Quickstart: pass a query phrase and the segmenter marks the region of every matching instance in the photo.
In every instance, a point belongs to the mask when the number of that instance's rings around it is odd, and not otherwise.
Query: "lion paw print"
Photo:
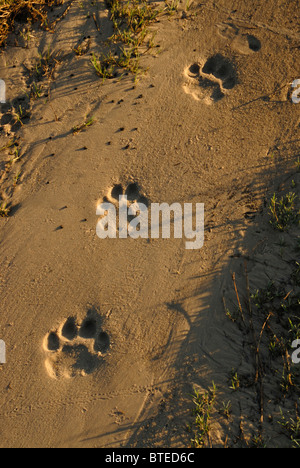
[[[102,202],[103,204],[110,203],[115,206],[116,210],[117,217],[119,216],[119,212],[121,207],[121,203],[125,203],[127,210],[127,223],[129,224],[136,216],[129,214],[129,208],[136,204],[144,204],[148,209],[149,201],[145,195],[141,190],[138,184],[134,182],[132,182],[125,186],[121,184],[116,184],[109,190],[108,195],[103,198]],[[122,197],[126,197],[126,201],[123,200]]]
[[[80,323],[77,322],[75,317],[69,317],[57,330],[53,330],[45,336],[44,345],[44,349],[47,354],[46,363],[46,368],[50,377],[57,379],[62,377],[67,378],[73,378],[77,376],[83,376],[90,375],[98,369],[110,347],[110,338],[107,332],[102,329],[101,322],[101,317],[95,313],[88,313],[86,318]]]
[[[112,187],[107,197],[104,197],[104,202],[111,202],[115,204],[119,202],[120,197],[126,195],[129,205],[136,203],[134,202],[142,203],[148,206],[148,201],[145,195],[141,193],[140,186],[136,183],[131,182],[125,187],[121,184],[117,184]]]
[[[238,81],[236,71],[232,63],[220,54],[217,54],[207,60],[203,66],[199,63],[194,63],[185,70],[185,75],[186,81],[184,84],[184,89],[187,94],[192,95],[195,100],[199,101],[203,101],[207,104],[219,101],[224,98],[227,93],[235,87]]]

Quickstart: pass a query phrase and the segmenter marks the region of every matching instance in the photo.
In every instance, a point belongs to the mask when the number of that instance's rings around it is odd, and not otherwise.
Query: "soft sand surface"
[[[89,54],[77,58],[71,50],[83,36],[91,36],[91,51],[100,51],[102,43],[112,32],[103,1],[88,9],[96,13],[103,28],[100,36],[85,9],[75,1],[65,19],[59,22],[54,33],[37,32],[28,49],[9,46],[0,57],[0,77],[7,82],[7,98],[12,101],[26,87],[23,63],[28,66],[38,53],[50,48],[60,52],[62,59],[51,84],[51,100],[35,100],[30,121],[17,131],[24,157],[18,167],[22,172],[21,181],[12,192],[13,173],[2,180],[2,198],[9,197],[14,207],[11,217],[0,220],[0,283],[1,293],[0,338],[6,341],[8,362],[0,368],[0,430],[2,447],[94,447],[189,446],[189,435],[183,430],[188,419],[193,384],[205,389],[213,381],[226,387],[229,371],[240,364],[240,343],[237,329],[225,318],[222,295],[231,286],[230,262],[236,261],[235,269],[242,268],[244,258],[232,260],[232,256],[251,251],[264,237],[260,211],[271,183],[278,174],[278,167],[269,156],[271,149],[284,143],[287,156],[295,151],[300,111],[290,100],[290,83],[299,76],[299,34],[295,12],[299,2],[213,0],[196,3],[186,18],[178,14],[155,25],[160,52],[156,57],[146,56],[144,64],[150,69],[135,87],[130,76],[102,84],[89,65]],[[204,248],[198,251],[186,251],[183,240],[100,240],[96,235],[96,205],[115,184],[137,182],[150,202],[205,203],[206,231]],[[53,331],[61,335],[66,320],[73,317],[79,327],[87,316],[95,318],[102,356],[94,355],[92,322],[76,341],[78,347],[87,342],[91,352],[76,347],[82,361],[77,369],[72,368],[73,356],[68,349],[63,355],[47,349],[47,335]],[[199,87],[199,73],[216,53],[230,61],[224,98],[213,102],[210,97],[221,92],[216,80]],[[85,120],[86,116],[95,117],[95,124],[79,135],[72,135],[72,128]],[[245,396],[242,405],[246,415],[254,412],[255,402]],[[217,424],[216,445],[225,440],[226,428]],[[8,123],[1,134],[1,146],[7,142]],[[0,165],[9,156],[2,151]],[[245,415],[246,426],[253,424]],[[268,95],[270,100],[257,99]]]

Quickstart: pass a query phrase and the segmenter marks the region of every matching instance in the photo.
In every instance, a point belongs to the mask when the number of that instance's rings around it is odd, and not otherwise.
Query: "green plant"
[[[227,317],[234,323],[237,321],[237,314],[233,315],[229,309],[227,308],[226,307],[225,312]]]
[[[14,146],[17,146],[16,141],[17,141],[15,137],[10,140],[9,141],[6,145],[0,148],[0,152],[4,151],[5,150],[9,149]]]
[[[107,56],[104,56],[97,58],[95,54],[93,54],[91,59],[91,63],[95,70],[98,76],[102,78],[103,82],[107,79],[112,79],[115,75],[116,63],[114,58],[111,53]]]
[[[73,131],[72,129],[74,135],[81,133],[83,131],[94,124],[94,118],[89,118],[80,125],[78,126],[73,127]]]
[[[232,406],[230,401],[226,403],[224,402],[223,401],[222,407],[219,412],[220,412],[221,416],[222,415],[227,419],[229,419],[232,412]]]
[[[270,353],[273,358],[276,358],[283,355],[284,349],[285,348],[284,343],[282,338],[280,339],[275,335],[273,335],[269,340],[269,349]]]
[[[230,380],[231,386],[229,388],[234,391],[238,391],[240,387],[240,379],[237,372],[233,370],[232,369]]]
[[[165,10],[169,15],[173,15],[174,14],[178,11],[180,0],[167,0],[165,1],[166,5]]]
[[[258,310],[264,310],[265,306],[269,303],[272,302],[275,298],[280,296],[279,292],[274,285],[273,282],[269,282],[269,284],[263,289],[257,290],[252,293],[250,297],[252,302]]]
[[[293,377],[291,372],[289,368],[287,368],[286,363],[283,368],[283,371],[281,377],[280,386],[284,396],[286,396],[290,391],[294,385],[292,378]]]
[[[157,9],[155,5],[148,3],[147,0],[132,0],[127,2],[123,2],[119,0],[111,0],[107,2],[111,10],[111,17],[114,27],[115,33],[111,40],[118,40],[123,32],[130,32],[138,38],[142,35],[144,37],[149,25],[156,21],[161,11]]]
[[[38,99],[42,97],[42,95],[43,87],[35,82],[33,82],[31,87],[30,94],[30,98],[34,99]]]
[[[35,58],[31,67],[23,66],[27,69],[28,77],[28,84],[32,84],[31,85],[30,97],[35,98],[41,97],[43,87],[39,84],[46,79],[48,80],[50,88],[50,82],[53,77],[55,70],[57,66],[61,60],[59,52],[51,51],[49,46],[46,51],[39,54],[37,58]]]
[[[0,205],[0,217],[8,217],[10,212],[10,209],[8,208],[6,203],[4,202],[3,201]]]
[[[186,2],[186,6],[185,8],[187,12],[190,11],[192,3],[193,0],[187,0]]]
[[[84,43],[83,42],[76,47],[73,48],[73,50],[77,56],[82,56],[86,54],[89,51],[91,43],[91,41],[90,39]]]
[[[14,177],[14,186],[15,186],[19,183],[21,176],[21,171],[18,171]]]
[[[150,26],[156,22],[160,16],[167,13],[167,8],[159,9],[156,5],[146,0],[131,0],[127,1],[119,0],[106,0],[107,5],[110,10],[110,18],[113,24],[114,32],[109,41],[119,46],[119,53],[114,55],[110,52],[107,56],[103,55],[99,57],[92,56],[91,62],[96,72],[104,81],[115,76],[118,68],[125,70],[133,74],[136,80],[143,70],[140,66],[140,57],[155,48],[155,39],[156,33],[150,30]]]
[[[19,123],[22,127],[23,125],[23,121],[24,119],[29,117],[30,116],[30,112],[24,106],[23,108],[20,104],[18,108],[13,108],[12,111],[13,116],[15,125],[17,123]]]
[[[280,409],[281,415],[281,419],[278,423],[291,440],[294,448],[299,448],[300,444],[300,418],[298,414],[298,411],[296,411],[296,415],[294,419],[292,418],[286,419],[286,418],[283,414],[282,409]]]
[[[203,448],[208,442],[211,446],[211,439],[210,435],[211,425],[211,418],[212,412],[214,408],[216,397],[216,393],[217,389],[214,383],[212,383],[212,388],[209,388],[207,392],[201,394],[198,390],[194,389],[193,400],[194,407],[192,411],[192,414],[194,418],[193,426],[194,430],[194,436],[191,441],[193,448]]]
[[[111,52],[107,55],[103,55],[97,58],[94,53],[91,59],[91,63],[97,74],[97,75],[101,77],[103,81],[114,78],[118,76],[118,70],[122,70],[132,73],[137,78],[142,71],[139,65],[139,57],[138,50],[134,48],[128,49],[123,48],[119,55],[113,56]]]
[[[271,200],[269,209],[271,216],[271,220],[270,222],[274,228],[280,231],[284,231],[297,222],[299,222],[299,217],[300,213],[296,206],[297,195],[291,192],[282,197],[279,201],[275,193]]]
[[[262,434],[256,434],[252,439],[252,447],[257,449],[262,448],[266,448],[266,445],[264,440],[262,436]]]
[[[11,155],[10,164],[12,165],[20,160],[22,156],[21,154],[21,150],[20,150],[19,146],[15,145],[13,149],[9,154]]]
[[[289,325],[289,329],[288,331],[291,338],[290,337],[291,342],[295,340],[300,339],[300,321],[299,317],[289,317],[288,320]],[[299,323],[295,323],[296,320]],[[294,323],[293,321],[294,319]]]
[[[32,38],[34,37],[31,32],[31,22],[30,18],[28,23],[29,23],[26,28],[25,27],[23,31],[20,31],[20,36],[21,36],[23,40],[26,45],[25,46],[27,49],[29,46],[29,44]]]

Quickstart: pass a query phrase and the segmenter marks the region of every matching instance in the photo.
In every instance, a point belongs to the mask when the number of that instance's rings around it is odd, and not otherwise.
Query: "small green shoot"
[[[272,226],[276,229],[280,231],[284,231],[288,229],[293,224],[299,222],[300,218],[300,213],[296,207],[296,203],[297,197],[295,193],[290,192],[284,196],[280,199],[277,198],[276,194],[272,197],[269,208],[271,218],[270,222]]]
[[[0,205],[0,216],[1,218],[5,218],[9,216],[10,210],[7,206],[8,205],[4,202],[3,201]]]
[[[72,131],[73,131],[73,135],[76,135],[80,133],[93,125],[95,121],[94,118],[89,118],[89,119],[85,121],[85,122],[78,126],[75,126]]]
[[[193,448],[201,448],[207,445],[207,444],[211,446],[211,438],[210,434],[211,428],[211,418],[215,403],[216,397],[216,393],[217,389],[214,383],[212,383],[212,387],[206,392],[202,394],[197,390],[194,390],[193,401],[194,407],[192,413],[194,417],[193,430],[194,428],[194,436],[191,441]]]

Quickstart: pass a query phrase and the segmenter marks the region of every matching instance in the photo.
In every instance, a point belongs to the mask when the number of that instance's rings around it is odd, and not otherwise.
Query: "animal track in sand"
[[[45,363],[49,376],[55,379],[62,378],[73,378],[77,376],[83,376],[90,375],[98,369],[110,347],[110,337],[106,331],[101,327],[101,318],[95,311],[90,311],[82,322],[78,323],[75,317],[69,317],[57,330],[53,330],[48,333],[44,340],[44,349],[47,354]]]
[[[3,104],[1,108],[0,115],[0,126],[3,131],[8,135],[12,135],[17,131],[25,124],[29,123],[31,115],[31,104],[29,98],[26,96],[19,96],[14,99],[9,103]]]
[[[231,23],[222,23],[217,25],[219,34],[222,38],[230,40],[232,48],[238,52],[244,54],[251,54],[256,53],[260,51],[262,46],[260,40],[253,35],[241,33],[238,27]]]
[[[238,81],[235,68],[231,61],[220,54],[216,54],[206,61],[203,66],[199,63],[195,63],[188,67],[185,71],[186,82],[184,84],[184,89],[187,94],[192,95],[195,100],[199,101],[203,101],[207,104],[219,101],[224,98],[227,93],[235,87]]]
[[[103,198],[102,203],[112,203],[116,207],[117,211],[117,217],[119,215],[120,201],[121,196],[127,196],[127,208],[136,203],[144,204],[147,208],[149,205],[149,201],[145,195],[141,190],[140,186],[135,182],[130,182],[128,185],[116,184],[108,191],[108,195]],[[128,214],[127,219],[128,224],[136,217]]]

